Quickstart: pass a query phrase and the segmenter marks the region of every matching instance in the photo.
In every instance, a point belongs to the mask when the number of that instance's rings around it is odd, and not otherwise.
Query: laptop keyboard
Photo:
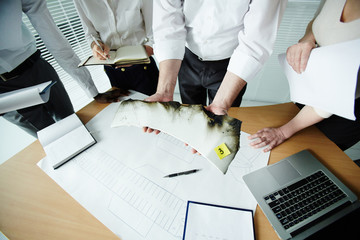
[[[319,171],[299,181],[280,190],[266,196],[264,198],[266,202],[270,207],[278,219],[285,229],[292,227],[324,209],[346,197],[346,195],[321,171]]]

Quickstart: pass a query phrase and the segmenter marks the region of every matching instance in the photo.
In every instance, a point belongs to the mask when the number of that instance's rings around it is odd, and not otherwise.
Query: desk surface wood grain
[[[4,163],[0,165],[0,230],[11,240],[21,240],[46,239],[59,240],[68,239],[107,240],[119,238],[103,225],[41,170],[36,164],[46,155],[39,142],[36,141]],[[288,156],[304,149],[308,149],[341,180],[360,197],[360,168],[333,143],[313,126],[299,133],[273,150],[270,155],[269,164],[272,164]],[[228,114],[242,121],[242,131],[252,134],[264,127],[274,127],[282,125],[295,116],[298,111],[297,107],[293,103],[256,107],[232,108]],[[255,224],[256,236],[257,240],[270,239],[279,239],[261,210],[258,206],[255,215]],[[83,123],[87,123],[93,116],[108,105],[92,102],[77,113]]]

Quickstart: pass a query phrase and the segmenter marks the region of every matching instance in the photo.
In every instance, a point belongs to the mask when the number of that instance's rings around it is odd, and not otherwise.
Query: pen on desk
[[[104,54],[104,50],[101,46],[97,39],[91,34],[91,36],[95,43],[101,50]],[[104,56],[102,57],[105,57],[107,60],[108,58],[109,57],[102,54],[100,54]]]
[[[175,177],[177,176],[186,175],[190,174],[195,173],[201,170],[202,169],[192,169],[194,170],[190,170],[176,173],[171,174],[164,176],[164,178],[168,177],[169,178]]]

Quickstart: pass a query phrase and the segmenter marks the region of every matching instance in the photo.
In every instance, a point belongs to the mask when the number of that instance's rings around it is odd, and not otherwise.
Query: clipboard
[[[243,240],[255,240],[255,234],[253,214],[252,210],[212,204],[192,201],[188,201],[187,205],[183,236],[183,240],[206,240],[210,239]]]

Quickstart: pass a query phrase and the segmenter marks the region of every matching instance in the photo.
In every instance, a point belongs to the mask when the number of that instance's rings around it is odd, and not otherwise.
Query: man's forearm
[[[233,73],[228,71],[227,72],[220,86],[212,104],[210,104],[217,107],[215,108],[221,109],[226,113],[240,92],[246,84],[246,81],[245,81]]]
[[[161,94],[165,96],[169,96],[173,97],[174,91],[176,84],[178,73],[180,69],[181,63],[183,61],[176,59],[168,59],[170,60],[165,60],[159,63],[159,80],[157,89],[157,93]]]

